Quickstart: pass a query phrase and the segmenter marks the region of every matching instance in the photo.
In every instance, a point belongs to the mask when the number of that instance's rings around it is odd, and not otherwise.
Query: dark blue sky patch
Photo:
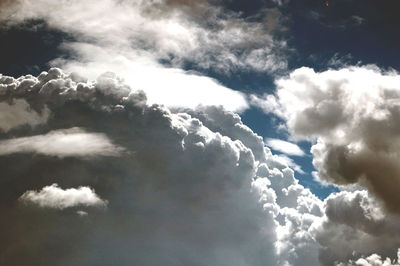
[[[324,5],[324,1],[291,1],[289,5],[281,11],[290,18],[288,40],[289,46],[295,48],[295,53],[289,62],[289,67],[293,69],[304,65],[312,67],[318,71],[327,68],[324,62],[336,54],[345,55],[350,54],[353,59],[351,63],[356,63],[360,61],[364,64],[375,64],[386,67],[400,68],[400,56],[398,49],[400,42],[398,31],[400,20],[398,13],[400,2],[395,0],[382,1],[364,0],[347,1],[343,0],[331,0],[328,7]]]
[[[17,77],[23,75],[30,74],[37,75],[42,71],[49,69],[49,61],[57,57],[69,56],[65,51],[59,48],[59,46],[62,42],[72,38],[64,33],[47,27],[46,23],[36,20],[33,21],[28,21],[21,25],[15,26],[8,28],[0,27],[0,49],[2,52],[0,63],[0,73]]]

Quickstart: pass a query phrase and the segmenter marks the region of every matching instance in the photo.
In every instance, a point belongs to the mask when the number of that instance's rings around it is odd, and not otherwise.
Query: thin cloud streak
[[[266,145],[270,147],[274,150],[279,151],[288,155],[299,156],[304,156],[305,154],[303,150],[297,145],[293,143],[279,139],[271,138],[266,138]]]

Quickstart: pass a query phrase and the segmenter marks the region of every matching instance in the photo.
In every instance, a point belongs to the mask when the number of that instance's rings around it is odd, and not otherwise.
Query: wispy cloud
[[[60,130],[55,130],[43,135],[38,135],[34,136],[17,138],[0,141],[0,155],[7,155],[15,153],[35,153],[53,156],[61,157],[78,156],[82,157],[105,156],[119,156],[124,150],[123,148],[113,144],[107,137],[107,136],[101,133],[88,133],[79,128],[70,128],[72,129]]]
[[[293,143],[279,139],[273,138],[266,138],[266,145],[273,149],[274,150],[279,151],[288,155],[299,156],[304,156],[305,154],[303,150],[297,145]]]

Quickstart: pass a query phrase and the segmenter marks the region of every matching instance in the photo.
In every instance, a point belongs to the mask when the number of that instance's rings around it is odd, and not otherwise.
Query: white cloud
[[[276,160],[281,162],[281,163],[285,164],[289,167],[296,171],[297,172],[301,174],[305,174],[305,173],[301,167],[301,166],[295,163],[292,159],[285,155],[279,154],[281,155],[274,155],[275,158],[276,156]]]
[[[260,23],[242,18],[241,14],[229,11],[204,1],[177,2],[173,1],[117,1],[113,0],[87,1],[57,1],[41,0],[37,1],[23,0],[2,9],[3,20],[10,24],[17,24],[29,19],[44,19],[49,26],[72,35],[76,40],[62,43],[62,47],[72,54],[72,58],[60,58],[52,60],[52,65],[62,68],[70,72],[77,72],[86,77],[93,79],[106,71],[112,71],[123,77],[132,88],[146,90],[149,103],[161,103],[170,106],[181,106],[193,108],[199,105],[221,105],[230,110],[241,111],[248,107],[246,97],[239,92],[231,90],[212,79],[199,74],[183,70],[184,66],[190,64],[201,70],[212,70],[229,73],[239,69],[274,72],[286,68],[286,60],[279,51],[286,48],[286,44],[273,38],[272,33],[278,26],[280,14],[276,9],[262,11],[265,17]],[[161,62],[167,62],[169,67],[162,66]]]
[[[346,263],[339,263],[338,266],[349,266],[353,265],[364,266],[399,266],[400,256],[400,249],[397,254],[397,259],[395,260],[391,260],[390,258],[386,257],[386,259],[383,259],[380,255],[376,254],[373,254],[367,257],[363,257],[356,260],[357,261],[351,260]]]
[[[279,139],[271,138],[267,138],[266,141],[266,145],[273,149],[274,150],[279,151],[288,155],[300,156],[304,156],[305,154],[301,148],[297,145],[293,143]]]
[[[38,135],[34,136],[17,138],[0,141],[0,156],[16,153],[36,153],[60,157],[79,156],[83,157],[98,156],[119,156],[124,149],[111,143],[111,142],[103,133],[88,133],[79,128],[70,128],[72,129],[59,130],[55,130],[43,135]]]
[[[281,109],[282,109],[279,104],[275,96],[273,95],[266,94],[261,97],[254,94],[251,94],[249,98],[250,100],[251,105],[260,109],[267,114],[273,113],[281,117],[283,117],[284,116]]]
[[[95,191],[88,187],[71,188],[64,190],[56,184],[52,184],[52,185],[44,187],[39,191],[33,191],[33,190],[25,192],[19,199],[23,202],[29,204],[33,204],[38,206],[42,208],[47,208],[62,209],[80,206],[106,207],[107,201],[103,200],[96,195]]]

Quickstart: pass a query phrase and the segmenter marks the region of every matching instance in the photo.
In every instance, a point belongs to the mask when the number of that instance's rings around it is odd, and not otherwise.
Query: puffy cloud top
[[[1,134],[1,144],[9,149],[0,158],[0,164],[7,178],[1,180],[1,202],[7,205],[1,210],[10,217],[1,228],[7,228],[1,249],[7,254],[1,259],[7,264],[23,264],[40,258],[45,266],[67,261],[74,265],[112,263],[117,255],[124,264],[161,264],[170,265],[192,263],[212,265],[269,265],[298,264],[305,260],[314,265],[318,260],[318,244],[312,237],[311,224],[322,217],[322,203],[294,179],[294,173],[285,162],[274,156],[264,144],[262,139],[244,125],[238,115],[217,107],[204,107],[194,110],[177,109],[173,112],[166,107],[147,104],[144,92],[133,90],[113,74],[107,73],[92,81],[85,82],[75,74],[66,74],[59,69],[51,69],[37,77],[24,76],[17,79],[6,77],[7,81],[2,83],[0,101],[25,101],[30,110],[39,113],[46,107],[51,115],[46,122],[33,126],[17,126]],[[75,209],[104,203],[107,198],[107,209],[100,212],[95,208],[88,212]],[[50,245],[55,253],[44,255],[41,251]],[[52,241],[53,234],[66,241]],[[68,226],[62,228],[58,226],[60,219]],[[82,247],[87,251],[83,254],[74,249]],[[16,202],[30,202],[21,208]],[[28,220],[34,230],[26,230]],[[18,241],[23,237],[29,248]],[[295,234],[305,236],[294,241]],[[283,233],[285,228],[290,228],[290,234]],[[119,156],[86,156],[91,155],[121,155]],[[44,208],[31,208],[36,205]],[[35,251],[28,254],[26,250]]]
[[[38,205],[39,207],[46,208],[64,209],[67,208],[81,206],[86,206],[103,207],[107,205],[107,201],[101,199],[96,195],[94,191],[88,187],[71,188],[64,190],[60,188],[57,184],[53,184],[43,188],[39,191],[28,191],[23,194],[19,199],[25,203]]]
[[[301,68],[292,72],[289,77],[278,80],[276,97],[266,96],[266,102],[275,104],[278,109],[276,113],[287,121],[287,128],[294,138],[316,140],[316,144],[312,147],[311,151],[314,156],[313,162],[318,171],[318,175],[320,179],[339,184],[359,183],[367,187],[374,193],[384,200],[386,207],[393,211],[400,212],[400,190],[400,170],[398,166],[399,154],[399,119],[400,75],[395,72],[384,72],[374,66],[352,67],[318,73],[309,68]],[[260,98],[253,96],[255,104],[262,102]],[[260,105],[264,110],[268,111],[265,106]]]

